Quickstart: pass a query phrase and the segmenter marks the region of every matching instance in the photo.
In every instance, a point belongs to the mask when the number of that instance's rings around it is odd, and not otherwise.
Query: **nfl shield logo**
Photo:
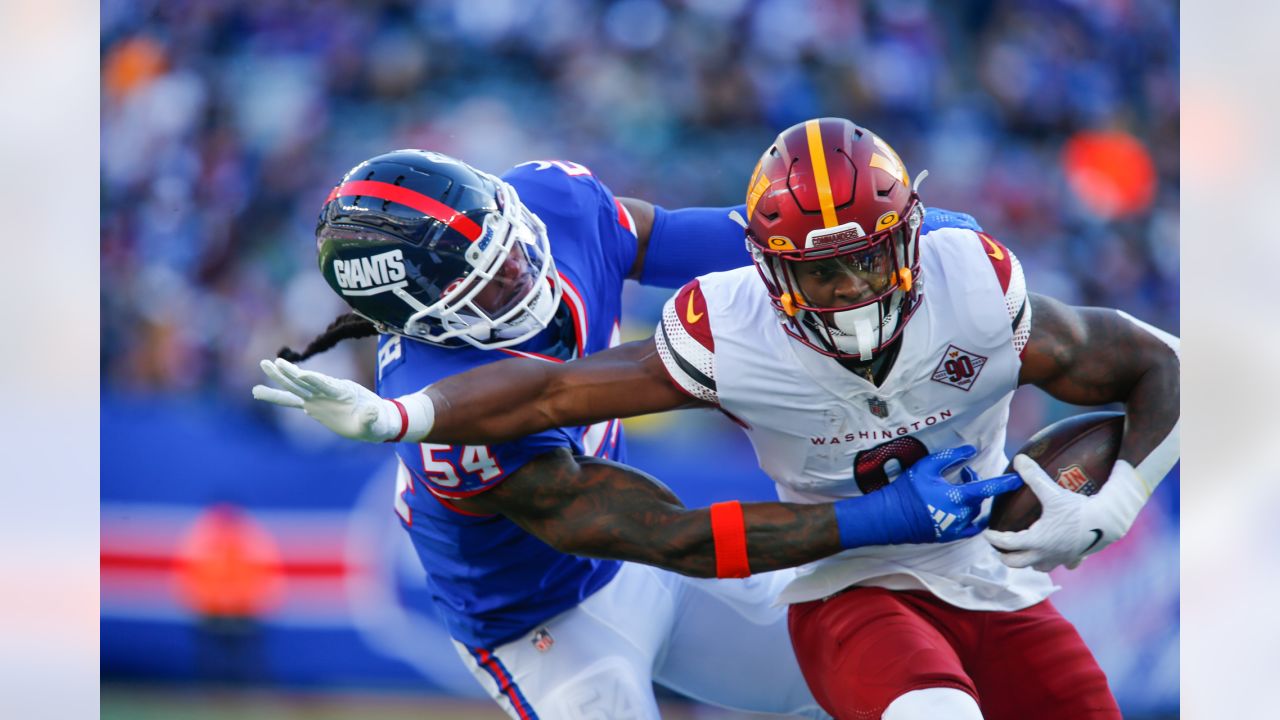
[[[1060,486],[1068,490],[1085,495],[1094,495],[1097,491],[1096,485],[1079,465],[1072,465],[1064,469],[1059,470],[1056,481]]]
[[[549,632],[546,628],[540,628],[534,635],[532,639],[532,643],[539,652],[546,652],[554,645],[554,640]]]
[[[875,416],[882,419],[887,417],[888,413],[887,403],[883,400],[879,398],[871,398],[867,401],[870,412]]]

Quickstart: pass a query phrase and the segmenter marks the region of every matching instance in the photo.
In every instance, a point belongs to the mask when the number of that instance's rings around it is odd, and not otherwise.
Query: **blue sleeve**
[[[938,208],[926,208],[926,213],[921,231],[921,235],[943,228],[952,228],[967,229],[982,233],[982,228],[972,216],[966,213],[946,210]]]
[[[678,288],[694,278],[708,273],[734,269],[752,263],[745,245],[744,229],[728,216],[733,209],[745,216],[745,205],[727,208],[689,208],[669,211],[658,206],[654,206],[654,220],[640,276],[641,284]]]

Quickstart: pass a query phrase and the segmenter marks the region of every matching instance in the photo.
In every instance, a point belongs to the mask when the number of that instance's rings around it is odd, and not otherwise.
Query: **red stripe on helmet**
[[[344,183],[331,193],[327,202],[339,196],[366,196],[405,205],[445,224],[452,229],[460,233],[473,243],[481,237],[482,229],[478,224],[458,211],[432,198],[404,187],[378,181],[361,180]]]

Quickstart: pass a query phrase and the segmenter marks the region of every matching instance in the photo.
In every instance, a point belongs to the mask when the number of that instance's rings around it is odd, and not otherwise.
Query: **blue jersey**
[[[408,469],[412,482],[397,489],[397,510],[427,574],[428,587],[453,637],[470,646],[491,648],[525,633],[597,591],[618,572],[619,562],[561,554],[501,515],[472,515],[453,506],[450,501],[489,490],[539,455],[558,448],[625,462],[625,443],[620,422],[615,420],[588,427],[562,428],[530,435],[517,441],[485,446],[398,443],[397,455]],[[636,258],[637,239],[632,218],[606,187],[579,164],[559,161],[524,163],[502,176],[516,189],[523,203],[545,223],[555,264],[564,288],[563,304],[573,325],[574,344],[568,355],[584,356],[620,343],[621,288]],[[442,378],[516,355],[563,361],[542,355],[554,327],[513,349],[444,348],[391,335],[381,336],[378,348],[378,393],[386,398],[414,392]],[[729,244],[736,253],[707,267],[688,267],[687,277],[749,263],[739,237]]]

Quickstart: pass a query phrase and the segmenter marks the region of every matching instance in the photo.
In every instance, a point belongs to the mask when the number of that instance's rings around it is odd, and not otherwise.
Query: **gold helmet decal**
[[[873,133],[871,135],[873,141],[880,153],[873,153],[871,158],[870,165],[885,171],[901,180],[904,185],[911,187],[910,179],[904,165],[895,150],[878,136]]]
[[[763,159],[758,162],[752,175],[752,180],[749,184],[746,203],[746,216],[749,221],[752,216],[754,209],[757,203],[769,186],[769,182],[761,170],[762,163]]]
[[[790,239],[783,236],[774,235],[768,239],[768,244],[771,249],[779,251],[786,250],[795,250],[796,248]]]
[[[897,223],[899,219],[899,214],[895,211],[890,211],[883,214],[878,220],[876,224],[876,231],[880,231],[890,227]]]

